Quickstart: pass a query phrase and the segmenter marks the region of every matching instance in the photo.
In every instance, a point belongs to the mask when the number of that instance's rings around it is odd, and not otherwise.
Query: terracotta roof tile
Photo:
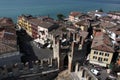
[[[120,35],[120,25],[116,26],[113,27],[108,29],[108,30],[113,32],[118,35]]]
[[[45,28],[48,28],[54,25],[53,23],[40,20],[41,19],[29,19],[29,22],[35,25],[38,25]]]
[[[88,33],[89,32],[84,31],[80,31],[80,35],[85,38],[87,37]]]
[[[16,48],[10,46],[6,44],[0,42],[0,55],[6,53],[13,52],[11,51],[16,51]]]
[[[109,22],[101,21],[100,26],[101,26],[106,29],[106,28],[110,28],[116,25],[116,24],[111,23]]]
[[[82,13],[78,12],[72,12],[71,11],[70,16],[75,16],[73,17],[80,15]]]
[[[92,44],[91,48],[94,49],[102,51],[110,52],[114,52],[114,49],[112,47],[112,43],[108,35],[102,32],[97,32],[99,33],[96,33],[94,38]]]
[[[0,18],[0,26],[9,26],[14,27],[14,24],[11,18],[10,18],[2,17],[4,18]]]
[[[16,40],[16,33],[15,29],[10,27],[11,28],[0,28],[1,37],[0,38],[0,54],[6,53],[10,52],[15,51],[17,50],[16,45],[17,45]]]
[[[108,16],[104,16],[106,17],[102,17],[100,18],[101,22],[102,20],[107,21],[112,21],[112,18]]]

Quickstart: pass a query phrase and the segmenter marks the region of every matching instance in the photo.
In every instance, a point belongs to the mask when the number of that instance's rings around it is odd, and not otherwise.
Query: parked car
[[[100,74],[99,71],[95,69],[91,69],[90,71],[95,75],[99,75]]]
[[[109,78],[114,79],[116,79],[116,77],[110,74],[109,77]]]

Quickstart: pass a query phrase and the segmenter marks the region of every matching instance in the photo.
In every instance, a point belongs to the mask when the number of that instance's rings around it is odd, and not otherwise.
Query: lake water
[[[44,15],[48,15],[48,13],[51,17],[55,18],[57,13],[62,13],[66,15],[67,15],[72,11],[77,11],[86,12],[92,10],[100,9],[101,8],[105,11],[114,11],[119,10],[120,12],[120,0],[0,0],[0,17],[10,17],[14,19],[15,20],[18,18],[16,17],[22,14],[26,14],[39,15],[43,16]]]

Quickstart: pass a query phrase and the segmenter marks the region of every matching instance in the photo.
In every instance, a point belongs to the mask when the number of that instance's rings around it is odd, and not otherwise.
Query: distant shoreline
[[[101,8],[105,11],[111,11],[120,10],[120,4],[119,6],[120,1],[118,0],[90,0],[92,1],[88,0],[58,0],[60,1],[52,0],[37,0],[33,1],[28,0],[22,1],[24,0],[14,0],[10,1],[6,0],[4,0],[0,2],[0,17],[11,17],[14,21],[15,23],[17,19],[17,15],[18,16],[22,14],[30,14],[34,16],[34,15],[38,15],[45,16],[49,14],[52,18],[56,18],[56,14],[63,13],[61,14],[67,15],[72,11],[80,11],[85,12],[95,10]]]

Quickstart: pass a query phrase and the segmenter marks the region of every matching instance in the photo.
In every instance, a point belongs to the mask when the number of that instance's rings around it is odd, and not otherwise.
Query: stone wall
[[[49,63],[47,60],[46,62],[41,60],[42,61],[33,61],[31,64],[27,62],[25,64],[23,63],[15,63],[17,64],[7,66],[5,65],[2,67],[0,67],[0,80],[8,77],[17,77],[19,79],[23,78],[26,79],[30,77],[34,77],[40,75],[41,75],[42,78],[43,76],[51,73],[56,73],[55,75],[57,75],[57,73],[59,70],[57,67],[56,62],[56,60],[52,60],[52,63]]]
[[[98,80],[88,69],[88,68],[81,66],[80,67],[78,63],[76,66],[76,70],[74,71],[77,73],[77,77],[78,76],[80,80],[82,79],[89,80]]]

